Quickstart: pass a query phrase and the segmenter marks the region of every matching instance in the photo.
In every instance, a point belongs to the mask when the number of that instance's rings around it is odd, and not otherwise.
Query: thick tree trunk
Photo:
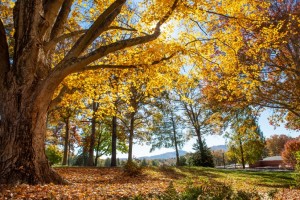
[[[0,95],[6,96],[5,101],[1,102],[0,140],[0,183],[10,183],[14,184],[19,183],[27,183],[31,184],[56,182],[57,183],[64,183],[63,179],[51,169],[45,154],[45,146],[46,114],[47,109],[36,105],[31,99],[32,91],[19,91],[15,92],[13,88],[6,93],[1,92]]]
[[[118,117],[114,116],[112,118],[112,144],[111,161],[111,165],[109,166],[113,167],[116,167],[117,165],[116,152],[117,154],[117,118]]]
[[[65,134],[64,141],[65,139],[64,143],[65,141],[64,146],[64,152],[62,165],[67,165],[68,156],[69,138],[69,118],[68,116],[65,120],[65,125],[66,125],[65,130]]]
[[[40,183],[65,183],[61,177],[51,168],[45,154],[45,146],[46,118],[47,110],[56,87],[60,82],[59,78],[56,82],[51,82],[52,88],[43,88],[43,82],[47,76],[46,72],[48,68],[46,62],[45,55],[42,48],[41,39],[44,33],[37,29],[42,27],[42,1],[27,0],[29,1],[17,1],[14,9],[15,41],[14,55],[13,58],[14,62],[8,69],[7,66],[1,67],[0,75],[5,71],[5,76],[0,76],[0,154],[0,183],[10,183],[14,184],[23,183],[35,184]]]

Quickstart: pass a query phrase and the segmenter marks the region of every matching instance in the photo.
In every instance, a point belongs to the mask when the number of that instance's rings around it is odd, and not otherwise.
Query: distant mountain
[[[210,151],[215,151],[220,150],[227,151],[228,149],[226,145],[215,145],[217,146],[208,147],[212,150]]]
[[[149,156],[138,157],[140,158],[138,159],[144,159],[144,158],[148,160],[161,159],[167,159],[174,158],[176,157],[176,153],[175,151],[173,152],[169,152],[157,155]],[[186,154],[187,152],[183,150],[179,150],[179,155],[182,156]]]

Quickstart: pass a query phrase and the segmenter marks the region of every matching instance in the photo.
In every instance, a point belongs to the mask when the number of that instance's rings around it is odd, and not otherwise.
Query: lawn
[[[294,188],[295,183],[292,177],[293,172],[266,172],[235,170],[214,169],[210,168],[190,167],[184,167],[176,168],[172,167],[150,168],[144,168],[142,174],[137,176],[132,177],[124,175],[122,168],[79,168],[72,167],[68,168],[55,168],[71,184],[67,185],[52,185],[54,184],[32,186],[24,184],[13,186],[2,185],[0,188],[0,199],[129,199],[136,196],[153,197],[164,192],[171,181],[178,192],[182,191],[188,186],[204,185],[206,181],[212,181],[215,183],[223,183],[227,185],[231,185],[234,190],[256,191],[266,197],[271,193],[276,193],[277,199],[299,199],[300,190]]]

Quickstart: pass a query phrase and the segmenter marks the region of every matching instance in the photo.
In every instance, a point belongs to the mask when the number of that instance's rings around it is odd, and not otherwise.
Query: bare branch
[[[117,30],[132,31],[138,31],[134,28],[128,28],[117,26],[111,26],[106,29],[107,30]]]
[[[80,30],[76,31],[68,33],[65,34],[53,39],[53,40],[50,41],[45,44],[45,51],[49,50],[53,48],[54,48],[57,43],[61,42],[66,39],[80,35],[86,32],[88,30]]]

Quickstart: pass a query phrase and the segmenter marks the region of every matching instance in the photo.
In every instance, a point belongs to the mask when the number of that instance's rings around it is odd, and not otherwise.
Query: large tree
[[[178,4],[178,0],[160,3],[165,9],[159,10],[160,16],[155,16],[155,24],[152,32],[143,33],[133,28],[116,26],[118,16],[130,16],[124,10],[129,10],[125,0],[101,1],[94,2],[99,10],[90,16],[92,21],[75,23],[76,17],[84,16],[80,13],[84,8],[78,7],[79,1],[75,4],[73,0],[16,0],[13,10],[13,18],[0,20],[0,140],[0,183],[28,183],[32,184],[53,182],[58,183],[64,183],[64,181],[50,166],[45,155],[45,145],[46,115],[55,91],[64,78],[73,73],[105,67],[114,67],[112,62],[107,65],[93,65],[94,62],[116,51],[155,40],[161,33],[160,28],[168,19]],[[122,38],[110,36],[111,40],[99,39],[99,36],[107,34],[111,29],[136,31],[133,37]],[[54,53],[60,48],[57,44],[65,40],[72,41],[70,47],[65,53],[58,56]],[[10,26],[9,22],[13,23],[14,34],[13,38],[8,36],[9,31],[6,27]],[[69,15],[73,14],[72,19]]]

